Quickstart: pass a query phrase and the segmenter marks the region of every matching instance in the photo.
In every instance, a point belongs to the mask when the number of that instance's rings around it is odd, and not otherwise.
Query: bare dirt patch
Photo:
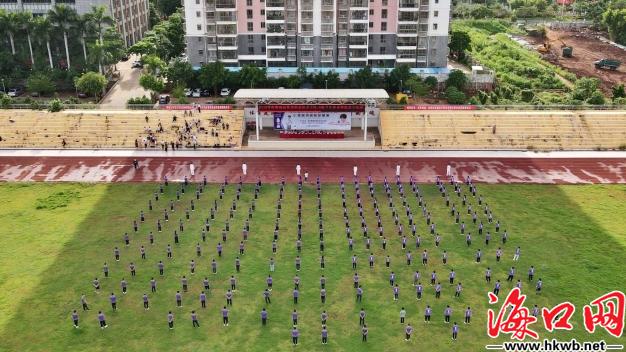
[[[580,77],[593,77],[598,78],[601,82],[601,88],[605,93],[610,94],[612,87],[617,84],[626,83],[626,51],[601,41],[598,37],[607,35],[586,29],[580,30],[565,30],[547,29],[545,42],[550,43],[550,52],[543,54],[544,59],[554,64],[566,69]],[[616,59],[622,61],[622,65],[615,72],[607,69],[596,69],[593,62],[605,58]],[[562,46],[565,45],[573,47],[573,57],[569,58],[562,57]],[[534,45],[542,45],[541,39],[532,37],[523,37]]]

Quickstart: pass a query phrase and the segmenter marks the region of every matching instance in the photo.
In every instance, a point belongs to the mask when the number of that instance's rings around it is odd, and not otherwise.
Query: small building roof
[[[319,99],[320,100],[362,100],[373,99],[380,100],[389,98],[388,93],[383,89],[280,89],[240,89],[235,93],[234,98],[238,100],[256,100],[265,99],[274,101],[281,100],[307,100],[307,101]]]

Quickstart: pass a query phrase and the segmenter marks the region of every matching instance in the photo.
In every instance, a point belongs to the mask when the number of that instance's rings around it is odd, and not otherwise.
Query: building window
[[[253,17],[253,10],[249,9],[247,11],[246,9],[246,14],[248,19],[252,19]]]
[[[252,43],[254,42],[254,38],[253,35],[247,35],[247,37],[248,43]]]
[[[369,28],[373,28],[374,27],[374,23],[373,22],[369,22]]]
[[[382,0],[382,6],[388,6],[388,0]]]
[[[438,17],[439,12],[440,11],[436,10],[434,12],[434,17]]]
[[[252,54],[250,55],[254,54],[254,48],[252,47],[248,47],[248,54]]]
[[[202,28],[201,24],[197,24],[197,29],[199,32]]]
[[[201,12],[200,11],[196,11],[196,17],[199,17],[197,18],[201,17]]]
[[[386,19],[388,14],[388,13],[387,9],[382,9],[382,11],[381,15],[383,19]]]
[[[265,22],[261,22],[261,28],[265,28]]]
[[[265,10],[263,9],[260,10],[260,15],[263,16],[265,16]]]
[[[386,47],[382,46],[384,47],[380,47],[380,54],[386,54]]]
[[[197,41],[200,42],[202,41],[202,37],[197,37]]]
[[[433,30],[437,30],[438,28],[438,24],[437,23],[433,23]]]
[[[386,42],[386,36],[384,35],[380,35],[380,42],[381,44],[385,44]]]
[[[374,15],[374,9],[370,9],[369,11],[369,15],[371,16]]]
[[[200,0],[196,0],[196,4],[199,5],[200,4]]]
[[[261,51],[264,55],[266,52],[266,47],[264,46],[261,47]],[[263,0],[262,1],[263,3]]]
[[[249,31],[253,31],[253,22],[247,22],[247,30]]]
[[[248,6],[252,6],[252,0],[246,0],[246,5]]]
[[[381,22],[381,29],[382,31],[386,31],[387,29],[387,22]]]
[[[205,54],[204,53],[204,50],[200,49],[199,51],[198,49],[198,54],[201,55]]]
[[[439,2],[439,0],[435,0],[435,4],[438,4]]]

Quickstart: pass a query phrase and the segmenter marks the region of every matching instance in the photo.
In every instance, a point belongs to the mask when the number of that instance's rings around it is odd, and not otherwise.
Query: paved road
[[[141,73],[141,69],[131,68],[131,65],[133,61],[137,60],[138,56],[132,55],[128,61],[118,63],[117,67],[120,73],[120,78],[116,85],[111,89],[101,102],[101,107],[114,109],[125,108],[127,100],[132,97],[150,96],[150,93],[142,88],[139,84],[139,78]]]

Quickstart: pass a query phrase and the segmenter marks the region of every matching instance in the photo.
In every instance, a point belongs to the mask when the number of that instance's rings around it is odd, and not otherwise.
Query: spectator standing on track
[[[191,163],[190,161],[189,168],[191,177],[192,176],[196,175],[195,174],[195,166],[192,161]]]
[[[242,165],[242,172],[245,177],[247,174],[247,164],[244,162]]]
[[[301,167],[298,163],[296,166],[296,175],[299,176],[300,176],[301,171]]]

